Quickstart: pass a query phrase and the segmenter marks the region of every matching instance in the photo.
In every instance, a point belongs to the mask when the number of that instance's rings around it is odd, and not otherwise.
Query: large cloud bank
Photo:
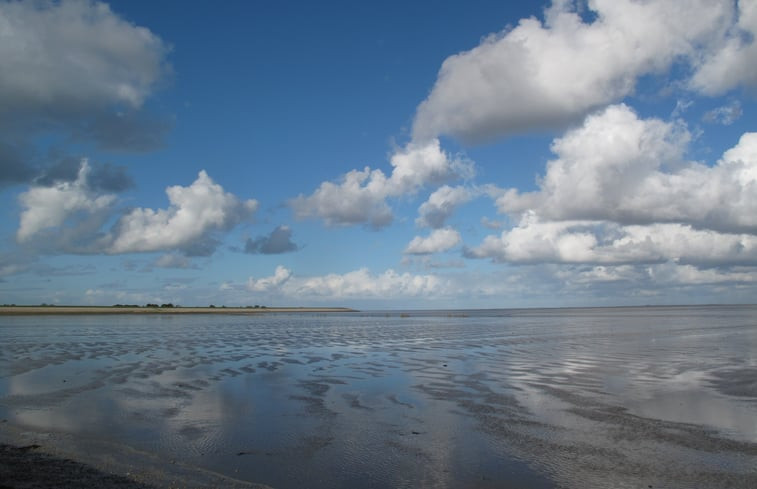
[[[666,1],[594,0],[587,3],[591,21],[584,20],[571,1],[556,1],[546,10],[544,22],[534,18],[522,19],[515,28],[487,37],[477,48],[449,57],[443,64],[430,95],[418,108],[413,128],[414,139],[421,141],[444,134],[475,142],[526,130],[560,126],[580,119],[593,110],[618,101],[633,92],[640,77],[647,75],[665,75],[675,62],[686,62],[693,72],[691,78],[684,81],[691,89],[705,93],[719,93],[740,85],[757,86],[757,71],[753,62],[756,49],[753,38],[757,30],[757,16],[753,2],[741,1],[737,13],[732,1],[694,0]]]
[[[557,157],[549,162],[538,192],[521,193],[512,188],[496,201],[502,212],[514,214],[532,210],[544,218],[554,220],[579,219],[609,220],[621,223],[646,223],[675,222],[702,228],[732,232],[757,232],[757,133],[746,133],[713,167],[683,159],[690,137],[685,127],[655,119],[640,120],[625,104],[611,107],[587,118],[583,125],[554,141],[552,148]]]
[[[754,283],[757,249],[757,133],[734,134],[729,149],[705,162],[690,158],[692,145],[701,135],[701,128],[681,116],[692,101],[729,94],[720,106],[705,113],[701,121],[730,126],[744,114],[744,104],[734,97],[757,90],[757,1],[687,0],[676,1],[594,0],[585,3],[556,0],[544,11],[543,20],[530,17],[503,31],[484,38],[478,46],[445,59],[429,94],[416,109],[410,142],[391,157],[392,175],[367,168],[346,173],[340,182],[325,182],[310,196],[300,196],[291,203],[297,217],[319,217],[330,225],[368,224],[376,228],[387,226],[394,216],[388,198],[417,194],[421,188],[433,187],[418,209],[417,226],[431,229],[430,235],[414,237],[403,251],[407,255],[427,255],[459,249],[464,236],[448,224],[451,217],[472,200],[483,195],[493,196],[503,230],[500,234],[485,236],[476,246],[462,245],[463,256],[519,266],[550,277],[563,285],[628,282],[645,287],[694,284]],[[468,171],[452,171],[454,160],[443,149],[439,139],[447,135],[467,144],[500,139],[530,131],[565,131],[552,140],[552,157],[538,179],[536,190],[500,189],[494,183],[449,186],[450,178],[470,179],[474,174],[471,162],[460,156]],[[659,92],[650,96],[677,95],[680,103],[671,116],[640,116],[632,106],[651,87]],[[486,216],[480,222],[495,222]]]
[[[402,264],[442,264],[430,255],[446,254],[447,263],[467,270],[448,276],[366,268],[317,276],[300,276],[281,265],[270,276],[252,277],[234,289],[248,294],[317,300],[422,298],[531,293],[551,298],[562,292],[600,294],[617,287],[618,297],[630,291],[644,297],[664,287],[754,287],[757,278],[757,132],[737,122],[753,111],[757,80],[757,0],[553,0],[541,18],[526,18],[444,61],[428,94],[415,109],[408,141],[394,149],[385,168],[349,168],[339,177],[314,184],[314,190],[286,201],[295,218],[321,220],[327,227],[364,226],[381,231],[397,221],[426,234],[403,238]],[[221,236],[252,217],[259,203],[229,194],[203,170],[192,184],[168,186],[166,207],[118,210],[120,192],[132,183],[122,170],[67,157],[57,163],[34,157],[34,140],[49,131],[99,148],[140,151],[158,146],[166,125],[145,110],[153,93],[166,77],[168,45],[149,30],[122,20],[104,4],[81,0],[0,2],[0,184],[31,184],[19,197],[21,212],[16,238],[22,246],[53,251],[117,254],[168,251],[156,266],[187,266],[187,256],[211,254],[219,245]],[[470,158],[444,149],[451,141],[468,145],[514,138],[531,130],[551,141],[551,155],[541,160],[517,161],[539,175],[535,185],[526,189],[509,182],[481,182]],[[287,225],[245,242],[243,251],[257,256],[300,251]],[[492,197],[491,215],[472,214],[464,207],[482,196]],[[418,206],[416,218],[396,219],[399,206],[410,203]],[[484,259],[498,264],[489,276],[472,271],[489,265],[472,259]],[[11,273],[19,266],[0,261],[0,275]],[[714,141],[723,151],[693,151]],[[724,131],[703,142],[715,123]],[[696,119],[685,111],[706,105]],[[507,165],[515,156],[504,153],[498,164]]]
[[[655,119],[641,119],[625,105],[615,105],[588,117],[582,125],[554,141],[552,148],[557,157],[550,161],[536,191],[522,193],[513,188],[506,191],[496,200],[499,210],[518,220],[516,225],[497,236],[488,236],[480,246],[465,251],[469,257],[487,257],[499,262],[526,263],[620,264],[673,262],[703,267],[757,264],[757,133],[747,133],[712,166],[684,160],[684,155],[691,137],[685,127]]]
[[[164,134],[170,125],[167,119],[142,110],[147,100],[171,70],[165,59],[170,49],[166,43],[146,28],[133,25],[116,15],[106,4],[84,0],[54,1],[0,1],[0,148],[0,184],[27,183],[52,163],[36,150],[35,144],[40,137],[54,133],[74,141],[92,143],[102,148],[135,151],[144,151],[160,145]]]
[[[13,111],[39,111],[51,114],[96,109],[116,102],[137,108],[142,104],[162,74],[163,57],[167,49],[166,45],[147,29],[130,24],[114,14],[106,4],[82,0],[70,1],[59,2],[3,2],[0,6],[0,20],[3,41],[0,45],[0,55],[4,68],[0,73],[0,110],[4,112]]]

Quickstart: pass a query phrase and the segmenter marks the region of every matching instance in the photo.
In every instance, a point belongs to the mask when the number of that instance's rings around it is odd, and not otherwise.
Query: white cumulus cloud
[[[367,269],[363,268],[342,274],[331,274],[301,279],[287,288],[287,293],[300,297],[318,297],[323,296],[336,299],[345,298],[362,298],[395,299],[410,296],[434,296],[442,292],[445,285],[443,280],[434,275],[416,275],[408,273],[399,273],[391,269],[379,274],[373,274]]]
[[[353,170],[344,175],[340,183],[323,182],[313,194],[309,196],[300,195],[289,202],[297,218],[322,218],[327,225],[334,226],[367,223],[374,228],[380,228],[389,224],[393,218],[392,212],[385,200],[388,195],[387,186],[387,178],[381,170],[371,170],[367,167],[363,170]]]
[[[254,292],[269,292],[280,287],[288,281],[292,275],[292,271],[280,265],[279,265],[272,276],[256,279],[252,277],[249,278],[247,284],[247,290]]]
[[[392,171],[388,178],[380,169],[371,170],[368,166],[361,170],[353,170],[344,175],[340,182],[323,182],[315,192],[308,196],[300,195],[289,202],[297,218],[320,218],[331,226],[365,223],[375,228],[380,228],[389,224],[394,217],[386,199],[414,193],[425,185],[436,184],[456,178],[468,178],[472,173],[471,163],[458,158],[453,158],[441,149],[439,141],[435,139],[425,144],[411,143],[394,154],[390,160]]]
[[[83,159],[76,180],[69,182],[58,182],[50,186],[33,186],[19,196],[19,201],[23,209],[20,216],[20,224],[16,235],[18,242],[24,242],[45,229],[60,227],[71,216],[78,213],[94,214],[109,209],[115,200],[115,195],[110,194],[98,195],[90,189],[87,183],[87,179],[90,169],[88,162]]]
[[[521,131],[564,124],[581,118],[590,111],[620,100],[634,91],[638,78],[646,74],[661,73],[677,60],[698,55],[697,47],[724,37],[734,18],[732,1],[722,0],[637,1],[632,0],[595,0],[586,4],[594,20],[584,21],[574,8],[574,2],[556,1],[546,10],[544,22],[531,18],[521,20],[514,28],[488,37],[472,50],[451,56],[444,61],[430,95],[418,108],[413,128],[414,139],[420,141],[446,134],[473,142]],[[733,62],[711,70],[722,74],[730,67],[750,78],[754,69],[753,56],[735,39]],[[752,24],[752,7],[743,2],[740,22]],[[694,87],[707,88],[712,82],[695,82]],[[705,78],[706,63],[695,80]]]
[[[757,282],[757,277],[752,270],[737,268],[730,270],[724,270],[713,268],[701,269],[691,265],[679,265],[672,262],[649,267],[646,271],[650,279],[654,280],[656,284],[669,285],[689,285],[736,284],[748,284]]]
[[[409,254],[416,254],[416,255],[436,253],[446,251],[460,244],[461,240],[461,236],[456,230],[449,228],[443,228],[441,229],[435,229],[429,236],[425,237],[416,236],[407,246],[404,253]]]
[[[419,208],[419,216],[416,220],[416,225],[437,229],[443,227],[447,219],[452,215],[456,208],[462,204],[469,202],[476,194],[472,189],[462,186],[452,187],[444,185],[431,193],[428,198]]]
[[[258,203],[254,200],[241,201],[235,196],[227,192],[210,178],[204,170],[199,173],[197,180],[187,187],[175,186],[168,187],[166,191],[171,205],[165,209],[136,208],[121,217],[115,227],[108,253],[119,253],[147,252],[191,247],[195,242],[204,238],[211,232],[228,230],[250,217],[258,207]]]
[[[553,142],[552,149],[558,157],[549,162],[544,177],[540,179],[538,191],[522,193],[512,188],[496,201],[501,212],[516,215],[532,210],[545,220],[605,220],[623,223],[684,223],[698,227],[733,232],[757,233],[757,133],[744,133],[736,146],[727,151],[716,165],[711,167],[682,159],[690,137],[685,128],[656,119],[640,120],[631,109],[624,105],[615,105],[587,118],[582,126],[569,132]]]
[[[735,25],[714,49],[709,50],[702,58],[690,83],[692,88],[708,95],[719,95],[739,86],[745,86],[753,89],[757,88],[757,43],[754,38],[757,34],[757,3],[753,0],[738,0],[738,18]]]
[[[271,276],[258,278],[250,277],[244,287],[226,282],[221,288],[226,291],[244,290],[249,292],[264,293],[283,301],[296,302],[305,301],[309,302],[338,301],[343,299],[356,300],[364,299],[375,300],[390,300],[405,299],[409,297],[422,298],[434,298],[449,291],[450,284],[444,279],[432,274],[420,275],[406,272],[402,273],[389,269],[379,273],[374,273],[365,268],[358,269],[344,273],[334,273],[317,276],[298,276],[286,267],[279,265]]]
[[[730,234],[709,230],[695,229],[688,225],[679,224],[623,225],[605,221],[541,221],[535,213],[529,211],[516,227],[502,232],[499,236],[487,236],[480,246],[466,251],[468,257],[489,258],[498,262],[521,263],[563,263],[616,264],[653,263],[669,261],[700,266],[726,266],[738,264],[757,265],[757,237],[749,234]]]

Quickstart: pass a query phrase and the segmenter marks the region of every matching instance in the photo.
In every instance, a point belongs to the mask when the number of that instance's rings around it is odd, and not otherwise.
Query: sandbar
[[[115,306],[0,306],[0,315],[78,315],[101,314],[253,314],[276,313],[323,313],[356,312],[356,310],[343,307],[219,307],[137,307]]]

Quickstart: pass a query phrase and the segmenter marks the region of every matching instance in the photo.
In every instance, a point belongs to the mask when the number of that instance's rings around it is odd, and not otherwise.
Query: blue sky
[[[0,303],[97,304],[171,302],[186,305],[342,305],[363,308],[511,307],[754,302],[757,276],[757,138],[754,110],[757,85],[757,1],[621,1],[530,3],[501,2],[269,2],[0,2],[0,206]]]

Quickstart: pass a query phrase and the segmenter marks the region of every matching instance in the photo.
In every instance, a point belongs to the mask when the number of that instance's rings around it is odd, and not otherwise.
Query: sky
[[[185,305],[349,306],[364,309],[405,308],[493,308],[728,303],[754,303],[757,292],[757,0],[612,0],[379,2],[113,1],[0,1],[0,303],[96,305],[166,303]]]

